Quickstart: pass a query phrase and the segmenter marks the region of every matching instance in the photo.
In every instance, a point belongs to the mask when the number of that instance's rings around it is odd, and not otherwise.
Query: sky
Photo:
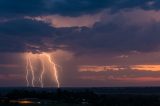
[[[9,86],[26,86],[26,55],[30,53],[34,54],[49,53],[56,64],[60,65],[63,68],[58,70],[59,81],[60,81],[62,87],[98,87],[147,86],[160,86],[160,11],[160,0],[0,0],[0,87]],[[48,79],[50,74],[46,70],[47,74],[44,75],[44,87],[53,87],[57,85]],[[35,65],[36,70],[41,70],[39,65]],[[39,72],[34,74],[38,76]]]

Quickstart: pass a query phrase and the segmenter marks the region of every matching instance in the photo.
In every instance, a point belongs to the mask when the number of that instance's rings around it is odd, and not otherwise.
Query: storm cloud
[[[157,0],[116,0],[100,0],[102,1],[96,0],[22,0],[11,0],[13,1],[7,0],[1,0],[0,3],[0,15],[1,17],[12,16],[23,16],[28,15],[30,16],[35,15],[39,16],[40,15],[55,14],[71,16],[78,16],[84,14],[92,14],[100,11],[105,9],[109,9],[112,11],[118,11],[122,9],[137,8],[149,9],[153,9],[158,10],[159,8],[160,2]]]
[[[101,1],[97,0],[47,0],[34,0],[30,1],[26,0],[11,0],[13,1],[5,0],[1,0],[0,3],[0,52],[20,52],[33,51],[37,52],[54,50],[59,49],[63,49],[71,51],[78,53],[82,53],[101,52],[123,52],[138,51],[142,52],[159,51],[160,39],[159,35],[160,31],[160,21],[154,15],[158,16],[159,12],[159,8],[160,2],[157,0],[104,0]],[[78,17],[86,15],[92,16],[94,14],[101,14],[100,19],[93,24],[92,27],[85,26],[81,26],[59,27],[58,28],[50,23],[43,20],[26,19],[25,17],[42,17],[49,16],[58,15],[62,17]],[[140,14],[134,14],[140,11]],[[151,11],[150,15],[146,14]]]

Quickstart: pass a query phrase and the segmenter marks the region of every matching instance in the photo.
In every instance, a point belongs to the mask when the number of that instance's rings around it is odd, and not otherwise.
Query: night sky
[[[55,62],[63,68],[58,71],[60,83],[62,87],[97,87],[120,86],[160,86],[160,0],[0,0],[0,86],[26,86],[25,76],[26,70],[26,60],[25,55],[30,52],[34,54],[40,54],[43,52],[50,53]],[[52,84],[50,79],[44,79],[44,86],[49,87],[56,86],[56,84]],[[46,78],[50,74],[45,74]]]

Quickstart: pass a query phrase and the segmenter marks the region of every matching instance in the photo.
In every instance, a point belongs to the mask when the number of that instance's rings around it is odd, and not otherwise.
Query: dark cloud
[[[88,53],[95,52],[119,52],[140,51],[144,52],[155,51],[159,49],[160,42],[159,44],[159,42],[160,38],[158,34],[160,33],[160,23],[154,23],[144,26],[138,26],[135,24],[131,25],[127,25],[128,21],[121,23],[121,19],[117,20],[113,20],[108,23],[101,22],[96,24],[95,24],[93,28],[81,27],[82,28],[77,27],[63,28],[54,28],[42,22],[24,19],[22,20],[17,20],[9,22],[1,23],[0,26],[0,51],[24,51],[28,50],[28,48],[32,50],[36,50],[45,51],[51,49],[56,49],[61,47],[61,45],[65,45],[63,49],[71,50],[79,53],[82,52],[90,52]]]
[[[159,49],[160,44],[159,42],[160,38],[158,34],[160,30],[160,23],[154,23],[144,26],[139,26],[135,24],[131,25],[128,25],[128,21],[122,23],[121,20],[122,22],[121,18],[120,20],[114,20],[108,23],[97,23],[94,27],[90,29],[86,28],[82,28],[80,32],[76,31],[71,33],[71,31],[58,37],[58,43],[61,42],[62,44],[69,45],[75,51],[88,53],[105,52],[123,52],[138,51],[143,52],[158,51]]]
[[[110,0],[102,0],[102,2],[100,2],[97,0],[92,1],[90,0],[77,0],[79,1],[71,0],[28,0],[12,0],[14,1],[6,0],[1,0],[0,3],[0,11],[1,17],[20,16],[36,16],[43,15],[56,14],[72,16],[77,15],[88,13],[94,13],[99,10],[103,9],[107,4],[110,4]]]
[[[104,49],[107,51],[129,51],[151,51],[158,50],[159,42],[160,38],[158,34],[159,33],[159,29],[160,23],[154,23],[144,26],[145,25],[140,26],[135,24],[128,25],[129,21],[128,20],[118,19],[117,20],[113,20],[105,24],[103,22],[96,25],[95,25],[93,29],[91,29],[90,34],[89,33],[91,39],[89,41],[91,42],[86,41],[86,44],[88,44],[88,47],[91,48],[99,48]]]
[[[102,1],[96,0],[11,0],[1,0],[0,3],[0,17],[7,17],[12,18],[10,17],[27,16],[33,16],[46,15],[57,14],[69,16],[78,16],[84,14],[88,14],[97,13],[97,12],[105,9],[109,9],[113,12],[118,11],[122,9],[135,8],[137,7],[145,9],[159,9],[160,2],[157,0],[100,0]],[[155,2],[153,5],[148,5],[147,3],[152,1]]]
[[[157,51],[159,48],[159,42],[160,38],[158,34],[160,33],[160,22],[152,22],[148,24],[140,26],[136,24],[127,24],[131,21],[119,14],[118,18],[114,18],[106,22],[107,19],[101,21],[96,23],[92,28],[83,27],[55,28],[46,23],[34,20],[24,19],[20,17],[6,20],[4,22],[0,22],[0,52],[24,52],[29,50],[34,51],[45,51],[57,49],[65,49],[73,51],[78,53],[105,52],[119,52],[140,51],[144,52],[153,51]],[[59,0],[61,1],[55,0],[35,0],[29,1],[23,0],[16,0],[12,1],[4,0],[0,0],[0,16],[12,18],[11,16],[15,16],[22,15],[20,16],[34,15],[38,16],[48,14],[59,14],[63,15],[74,16],[91,13],[95,13],[105,8],[109,8],[113,10],[113,11],[118,10],[125,8],[132,8],[136,11],[134,7],[139,7],[146,8],[146,6],[154,6],[156,9],[157,7],[153,5],[158,5],[158,1],[148,0],[115,0],[102,0],[100,3],[99,0]],[[153,3],[148,4],[149,1]],[[106,14],[110,14],[107,11]]]
[[[6,52],[12,51],[15,52],[23,52],[28,50],[27,45],[35,45],[40,46],[40,44],[43,48],[43,38],[48,37],[49,37],[53,34],[54,30],[54,28],[53,28],[48,25],[41,22],[34,21],[30,20],[22,19],[18,19],[20,20],[14,20],[6,22],[0,24],[0,51],[3,52],[3,51]]]

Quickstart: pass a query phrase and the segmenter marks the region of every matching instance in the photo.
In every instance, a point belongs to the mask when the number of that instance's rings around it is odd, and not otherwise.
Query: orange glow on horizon
[[[138,77],[126,77],[128,76],[122,77],[124,76],[120,77],[111,76],[101,75],[91,75],[87,76],[81,76],[80,79],[86,80],[101,81],[111,80],[116,81],[120,81],[129,82],[127,81],[132,82],[132,81],[139,82],[143,82],[156,81],[160,81],[160,78],[156,77],[147,77],[149,76],[145,77],[146,76]]]
[[[136,70],[149,71],[160,71],[160,65],[135,65],[131,67],[132,70]]]
[[[136,77],[132,78],[128,77],[123,78],[124,77],[120,78],[115,78],[116,80],[127,81],[139,81],[143,82],[148,81],[160,81],[160,78],[156,77]]]
[[[107,71],[111,70],[112,71],[117,71],[122,70],[125,68],[118,66],[114,65],[108,66],[93,66],[83,65],[85,66],[80,66],[79,69],[80,72],[96,72]]]
[[[156,71],[154,72],[158,71],[156,72],[160,71],[160,65],[128,65],[127,67],[125,66],[112,65],[104,66],[95,66],[83,65],[79,67],[79,71],[82,72],[96,72],[111,71],[116,71],[127,70],[131,69],[129,70],[144,71]]]

